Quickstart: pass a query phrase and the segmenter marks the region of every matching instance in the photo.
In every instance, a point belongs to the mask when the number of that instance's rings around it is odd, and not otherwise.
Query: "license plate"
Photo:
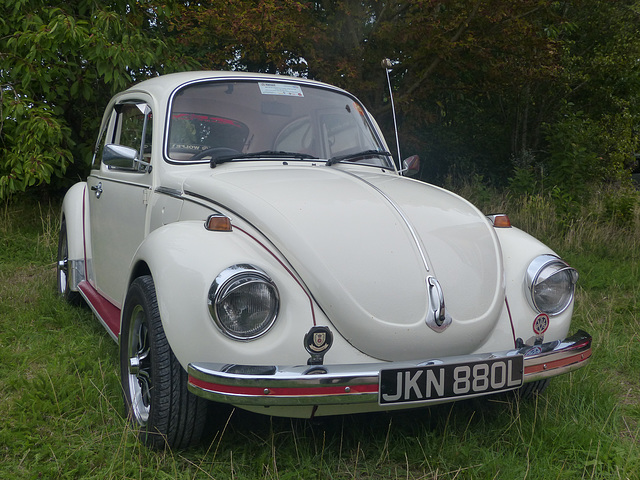
[[[427,402],[439,400],[481,395],[511,390],[520,387],[523,383],[523,366],[524,362],[522,354],[508,357],[486,359],[469,362],[446,364],[437,364],[419,367],[383,370],[380,372],[379,401],[381,405],[415,402]]]

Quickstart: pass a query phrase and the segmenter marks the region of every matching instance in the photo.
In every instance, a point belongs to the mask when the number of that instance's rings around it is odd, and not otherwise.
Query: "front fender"
[[[531,307],[527,299],[527,293],[525,283],[525,276],[528,265],[538,256],[547,254],[556,255],[551,249],[533,237],[521,230],[513,228],[496,228],[503,254],[505,269],[506,294],[515,332],[515,336],[520,338],[526,342],[536,335],[533,328],[534,322],[539,313]],[[544,335],[544,342],[559,340],[567,336],[570,326],[573,309],[573,303],[560,315],[551,316],[549,320],[549,326]]]
[[[218,361],[250,364],[272,359],[285,363],[304,364],[309,356],[303,346],[303,337],[316,321],[326,322],[301,283],[275,252],[237,227],[231,232],[212,232],[205,229],[202,221],[182,221],[161,227],[149,234],[133,257],[132,272],[149,272],[154,279],[159,310],[167,339],[176,356],[186,370],[189,363],[200,361]],[[231,265],[248,263],[260,268],[274,280],[280,293],[280,311],[276,322],[268,333],[253,341],[238,341],[227,337],[220,332],[210,316],[207,302],[210,286],[219,273]]]

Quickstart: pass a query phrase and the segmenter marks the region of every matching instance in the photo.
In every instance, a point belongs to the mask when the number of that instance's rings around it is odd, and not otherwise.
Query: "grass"
[[[621,228],[585,214],[569,229],[556,227],[557,215],[548,199],[535,197],[515,200],[493,195],[483,207],[488,211],[507,210],[515,223],[543,238],[581,272],[573,329],[584,328],[594,336],[594,360],[585,368],[554,380],[545,393],[527,403],[508,397],[475,400],[400,413],[335,417],[316,422],[264,417],[237,410],[221,410],[207,442],[189,451],[150,451],[139,444],[123,416],[116,345],[86,308],[66,306],[55,294],[55,259],[57,246],[58,206],[28,202],[3,205],[0,213],[0,478],[23,479],[337,479],[579,479],[640,478],[640,279],[640,221],[636,205],[633,221]]]

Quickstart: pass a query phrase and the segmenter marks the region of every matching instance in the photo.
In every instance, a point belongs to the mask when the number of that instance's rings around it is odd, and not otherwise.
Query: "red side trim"
[[[378,384],[360,385],[349,386],[349,392],[345,392],[345,386],[313,387],[286,388],[282,387],[269,387],[267,393],[263,387],[232,386],[219,384],[200,380],[190,376],[189,383],[203,390],[223,394],[238,395],[258,397],[276,396],[281,397],[301,397],[316,396],[339,395],[365,393],[378,393]]]
[[[120,328],[120,318],[121,310],[103,297],[85,280],[79,283],[78,287],[82,292],[85,297],[94,311],[100,318],[104,324],[116,338],[118,337]]]
[[[515,330],[513,322],[513,320],[508,301],[508,300],[505,294],[505,303],[507,310],[510,322],[512,334],[512,336],[514,344],[514,348],[517,348],[516,341],[516,337]]]
[[[85,217],[86,213],[85,211],[87,199],[86,198],[86,183],[83,191],[82,210],[82,219],[83,239],[84,261],[84,278],[88,280],[87,259],[86,235],[86,230]]]

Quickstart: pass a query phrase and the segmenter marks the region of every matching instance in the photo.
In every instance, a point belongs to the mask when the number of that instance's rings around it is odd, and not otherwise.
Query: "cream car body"
[[[170,347],[170,360],[181,366],[182,373],[172,381],[183,383],[184,397],[202,406],[195,396],[269,414],[301,417],[415,407],[518,388],[581,366],[590,357],[590,337],[582,331],[568,339],[576,274],[545,245],[510,225],[505,216],[488,217],[454,193],[403,176],[392,163],[379,128],[355,98],[337,88],[302,79],[241,73],[191,72],[148,80],[114,97],[106,108],[90,177],[70,190],[64,200],[58,275],[60,293],[71,300],[80,293],[115,340],[120,342],[125,401],[147,439],[157,429],[175,445],[185,445],[197,437],[164,432],[151,387],[160,387],[149,359],[159,355],[145,344],[147,332],[160,333]],[[220,294],[221,284],[239,273],[249,275],[238,285],[238,299],[224,300]],[[252,317],[269,315],[254,329]],[[552,306],[535,305],[552,295]],[[305,113],[303,101],[316,108]]]

